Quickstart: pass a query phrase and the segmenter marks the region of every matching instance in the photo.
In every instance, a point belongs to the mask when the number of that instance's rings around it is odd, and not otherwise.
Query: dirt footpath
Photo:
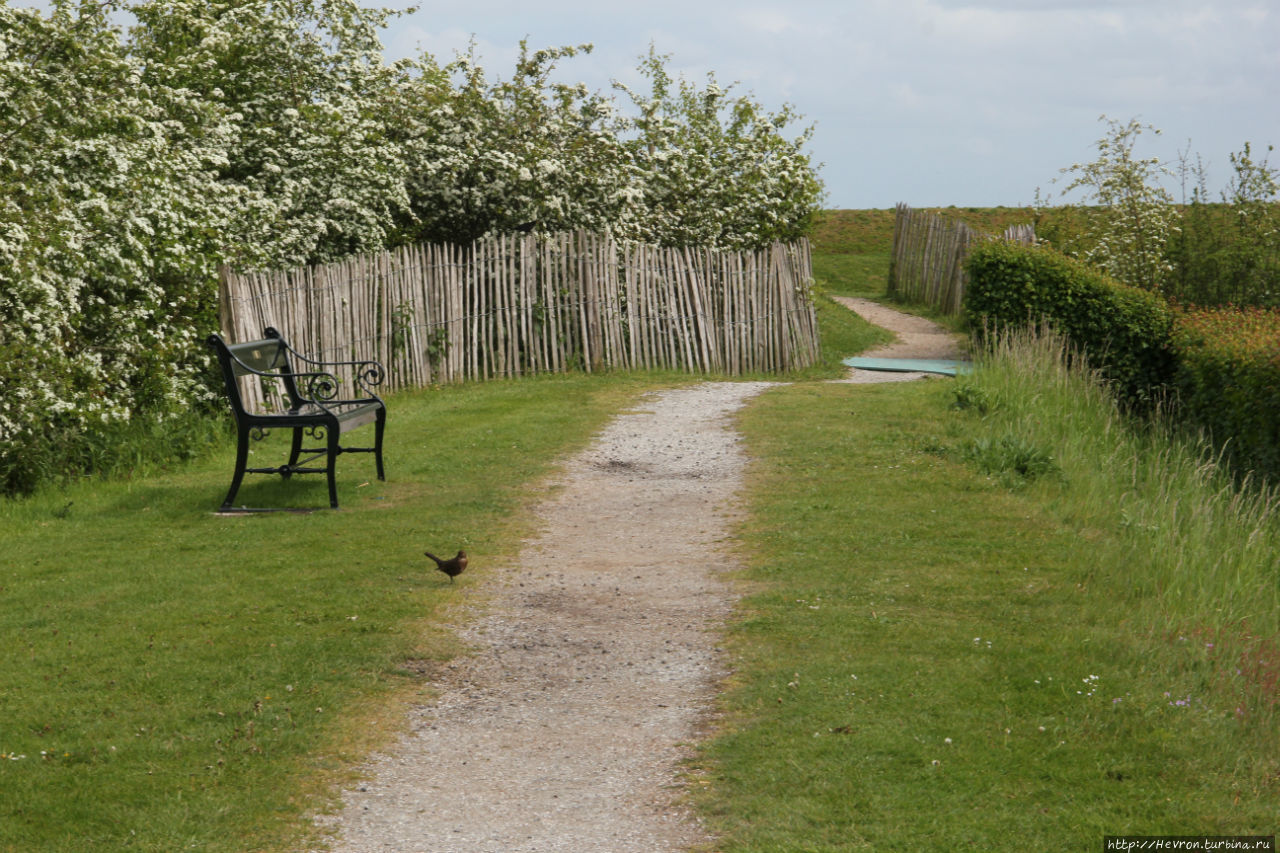
[[[897,341],[861,354],[866,357],[879,358],[962,359],[957,335],[924,318],[908,315],[867,299],[836,296],[835,300],[872,323],[888,329],[896,335]],[[876,382],[918,378],[924,375],[918,373],[898,374],[853,369],[845,382]]]
[[[638,853],[683,850],[706,838],[695,819],[676,807],[675,771],[711,702],[720,673],[715,636],[730,611],[733,596],[721,576],[731,561],[720,544],[731,534],[733,503],[745,460],[727,417],[767,383],[707,383],[649,397],[639,410],[619,416],[588,450],[570,461],[538,513],[542,534],[525,546],[516,564],[486,568],[502,585],[489,610],[463,634],[479,651],[449,668],[438,703],[415,710],[411,733],[389,754],[372,761],[369,782],[346,796],[338,851],[502,851],[634,851]]]
[[[708,383],[647,396],[638,409],[615,418],[589,449],[568,461],[537,513],[541,534],[526,544],[515,563],[484,568],[501,585],[488,608],[462,633],[476,651],[452,664],[436,684],[440,700],[413,711],[410,733],[389,752],[370,760],[366,783],[344,795],[345,811],[321,820],[336,832],[333,850],[362,853],[532,853],[602,851],[613,853],[680,851],[711,840],[696,818],[679,806],[679,768],[711,707],[723,669],[716,642],[735,600],[723,574],[734,565],[724,543],[732,535],[745,458],[729,416],[771,383]],[[876,323],[914,335],[920,330],[915,319],[876,306]],[[899,381],[919,375],[851,371],[850,381]],[[940,352],[900,350],[876,355],[949,357]]]

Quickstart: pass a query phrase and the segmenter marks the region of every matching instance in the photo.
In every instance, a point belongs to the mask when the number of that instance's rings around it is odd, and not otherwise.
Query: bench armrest
[[[321,371],[300,373],[296,372],[284,373],[277,370],[260,370],[244,362],[232,352],[228,351],[227,356],[236,366],[237,374],[257,376],[276,381],[280,381],[289,378],[294,382],[303,402],[319,405],[323,408],[323,403],[358,402],[335,399],[340,382],[335,374]]]
[[[309,366],[320,368],[349,366],[353,368],[352,375],[358,388],[370,398],[377,398],[373,388],[381,384],[385,378],[385,370],[379,362],[373,360],[361,361],[324,361],[314,360],[290,350],[291,355]],[[294,377],[301,381],[305,377],[330,377],[335,383],[332,393],[336,393],[336,377],[330,372],[321,370],[309,372],[295,372]],[[315,396],[329,401],[317,388]],[[311,380],[313,385],[316,380]]]
[[[266,328],[267,337],[275,337],[293,358],[314,368],[350,367],[357,386],[367,397],[361,399],[378,400],[377,396],[373,389],[384,381],[387,372],[377,360],[351,361],[324,361],[310,358],[293,349],[274,328]],[[339,381],[334,374],[323,369],[318,371],[304,372],[295,372],[294,376],[299,384],[299,392],[310,398],[310,402],[358,402],[362,400],[335,400]],[[326,379],[332,382],[331,386],[326,383]]]

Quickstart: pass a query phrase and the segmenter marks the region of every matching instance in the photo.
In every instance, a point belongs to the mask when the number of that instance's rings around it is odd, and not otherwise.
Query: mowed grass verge
[[[422,672],[459,649],[439,626],[453,605],[482,597],[489,574],[509,562],[527,523],[528,486],[647,388],[687,381],[681,377],[589,376],[573,375],[430,390],[391,397],[387,437],[387,482],[376,481],[369,455],[339,459],[340,512],[217,517],[232,468],[231,447],[189,466],[134,481],[91,481],[0,506],[0,792],[0,850],[290,850],[308,825],[304,819],[348,768],[396,729],[404,702],[422,692]],[[289,481],[251,476],[237,501],[250,505],[328,506],[323,475]],[[473,564],[453,585],[421,553],[452,552],[467,547]],[[287,451],[286,434],[267,439],[276,454]],[[259,446],[255,458],[276,458]]]
[[[722,702],[723,717],[694,767],[695,797],[728,851],[1099,849],[1106,834],[1273,834],[1280,807],[1280,774],[1271,673],[1255,666],[1250,683],[1233,674],[1239,643],[1228,658],[1214,650],[1231,631],[1212,629],[1212,594],[1187,607],[1162,596],[1158,540],[1174,541],[1185,535],[1169,529],[1188,502],[1208,503],[1217,485],[1198,495],[1187,485],[1182,508],[1161,519],[1158,471],[1144,485],[1120,475],[1106,484],[1086,476],[1089,466],[1121,467],[1093,447],[1072,449],[1070,422],[1040,425],[1064,413],[1038,405],[1032,382],[1006,382],[996,373],[992,386],[943,380],[871,386],[799,384],[765,393],[739,418],[753,456],[748,516],[741,533],[747,595],[730,637],[732,671]],[[1269,522],[1227,512],[1220,541],[1264,537],[1254,549],[1280,546],[1274,512]],[[1230,617],[1274,606],[1275,593],[1251,588]],[[957,390],[994,406],[956,409]]]

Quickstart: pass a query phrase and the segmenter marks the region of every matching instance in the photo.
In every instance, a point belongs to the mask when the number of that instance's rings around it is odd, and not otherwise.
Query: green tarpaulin
[[[922,372],[955,376],[959,373],[971,372],[973,364],[965,361],[934,359],[908,359],[852,357],[843,359],[843,364],[859,369],[879,371],[906,372]]]

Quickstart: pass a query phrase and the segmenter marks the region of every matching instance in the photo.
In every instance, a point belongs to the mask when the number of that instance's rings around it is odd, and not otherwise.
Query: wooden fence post
[[[923,303],[953,316],[961,311],[967,278],[965,263],[972,244],[988,237],[977,232],[963,222],[913,210],[901,202],[896,207],[895,226],[887,292],[891,298]],[[1034,227],[1029,224],[1011,226],[1002,234],[1003,239],[1024,243],[1035,243]]]
[[[325,265],[275,272],[238,272],[224,265],[219,271],[219,326],[230,341],[258,338],[267,324],[278,327],[300,350],[334,360],[377,358],[388,368],[386,390],[567,369],[576,364],[591,372],[609,368],[658,367],[733,374],[808,366],[819,357],[818,333],[811,291],[812,271],[807,240],[748,253],[622,245],[607,236],[582,232],[549,236],[509,235],[465,245],[409,246]],[[917,240],[904,228],[895,231],[895,269],[906,270],[909,260],[897,250]],[[246,400],[262,405],[258,388],[246,387]],[[900,204],[899,219],[910,219],[910,210]]]

